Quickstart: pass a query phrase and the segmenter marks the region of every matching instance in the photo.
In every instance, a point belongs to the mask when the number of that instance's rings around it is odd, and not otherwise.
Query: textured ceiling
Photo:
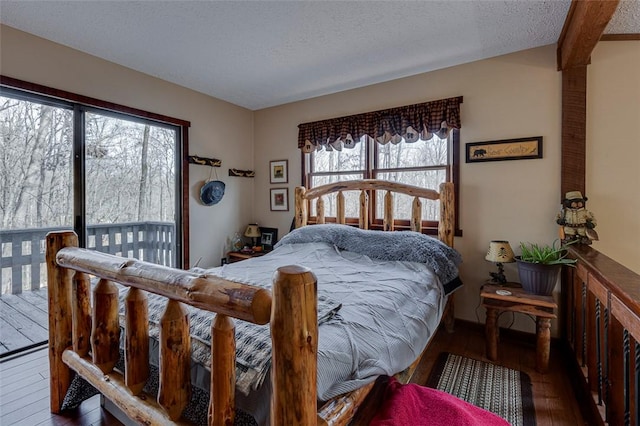
[[[142,72],[253,110],[359,87],[526,49],[556,43],[570,5],[570,0],[537,1],[529,0],[491,1],[487,0],[465,1],[206,1],[14,1],[0,0],[0,22],[7,25]],[[640,33],[639,0],[623,1],[620,7],[627,9],[622,17],[616,16],[605,32],[610,33]]]
[[[619,3],[617,10],[605,30],[605,34],[640,34],[640,0],[624,0]]]

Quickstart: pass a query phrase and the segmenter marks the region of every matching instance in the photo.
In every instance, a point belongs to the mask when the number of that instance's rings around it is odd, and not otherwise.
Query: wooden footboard
[[[73,370],[88,381],[128,416],[140,424],[180,424],[180,416],[190,397],[190,350],[189,320],[183,303],[216,313],[212,326],[212,362],[209,416],[209,425],[232,425],[235,413],[235,331],[233,319],[259,324],[271,322],[272,344],[272,380],[271,419],[274,424],[307,425],[316,423],[317,409],[316,384],[317,316],[315,276],[306,268],[295,266],[280,267],[274,276],[273,296],[269,291],[253,286],[78,248],[76,234],[67,231],[50,233],[47,237],[47,260],[49,295],[49,347],[51,395],[51,410],[57,414],[71,382]],[[156,401],[141,392],[148,375],[149,368],[146,294],[141,289],[169,298],[160,323],[159,392]],[[125,310],[125,375],[113,370],[119,355],[120,329],[118,319],[118,291],[113,282],[130,287]],[[93,290],[93,310],[90,306],[89,274],[100,279]]]

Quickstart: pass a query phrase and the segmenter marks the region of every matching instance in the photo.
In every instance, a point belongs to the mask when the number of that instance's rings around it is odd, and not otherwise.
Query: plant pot
[[[525,262],[516,257],[519,275],[522,286],[525,291],[532,294],[543,295],[551,295],[555,287],[562,269],[562,264],[549,265],[536,263]]]

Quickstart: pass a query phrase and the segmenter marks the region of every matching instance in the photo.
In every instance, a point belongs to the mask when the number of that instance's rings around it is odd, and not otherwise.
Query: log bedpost
[[[454,247],[455,219],[454,186],[454,184],[450,182],[445,182],[440,185],[440,217],[438,229],[438,235],[439,239],[450,247]]]
[[[451,182],[446,182],[441,184],[439,188],[440,192],[440,218],[438,228],[438,239],[450,247],[454,247],[455,225],[455,213],[454,190],[454,184]],[[450,294],[447,302],[447,306],[443,315],[443,321],[446,331],[450,333],[454,332],[455,312],[455,294]]]
[[[149,376],[149,335],[148,328],[149,324],[148,313],[148,301],[147,294],[143,291],[133,287],[129,289],[125,302],[125,384],[131,391],[134,396],[140,394]]]
[[[235,416],[235,393],[236,373],[235,356],[236,352],[235,327],[233,320],[225,315],[217,314],[212,324],[211,334],[212,338],[211,347],[211,376],[216,379],[211,381],[209,415],[209,425],[216,426],[233,425]]]
[[[71,382],[71,369],[62,361],[62,356],[65,349],[72,345],[73,338],[72,333],[72,271],[57,265],[56,255],[59,250],[65,247],[78,247],[78,236],[73,231],[55,231],[47,234],[46,256],[48,288],[49,336],[50,400],[50,408],[52,413],[60,413],[62,402]]]
[[[110,373],[120,357],[119,350],[120,330],[118,316],[118,287],[112,282],[105,279],[100,279],[93,291],[93,304],[94,302],[91,339],[92,357],[93,363],[105,374]]]
[[[188,314],[187,310],[181,303],[174,300],[169,300],[160,322],[159,390],[157,400],[172,420],[177,420],[186,406],[191,396],[190,367],[190,359],[191,349]]]
[[[271,329],[273,346],[272,353],[272,373],[271,422],[275,425],[296,425],[305,426],[317,423],[317,340],[318,334],[316,292],[317,282],[315,275],[307,268],[299,266],[285,266],[279,268],[274,275],[272,315],[271,320]]]

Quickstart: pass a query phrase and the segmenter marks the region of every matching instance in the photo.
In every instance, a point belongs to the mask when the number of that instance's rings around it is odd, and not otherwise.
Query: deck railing
[[[91,225],[87,227],[87,248],[106,253],[134,258],[175,268],[175,225],[171,222],[141,222]],[[60,227],[10,230],[0,232],[0,240],[2,293],[18,294],[25,290],[36,290],[46,285],[45,240],[47,232],[68,229]]]
[[[563,282],[563,294],[565,318],[564,333],[574,361],[579,382],[592,410],[590,414],[598,420],[598,424],[621,425],[640,425],[640,276],[590,247],[585,246],[570,249],[571,256],[578,259],[577,268],[567,268]]]

